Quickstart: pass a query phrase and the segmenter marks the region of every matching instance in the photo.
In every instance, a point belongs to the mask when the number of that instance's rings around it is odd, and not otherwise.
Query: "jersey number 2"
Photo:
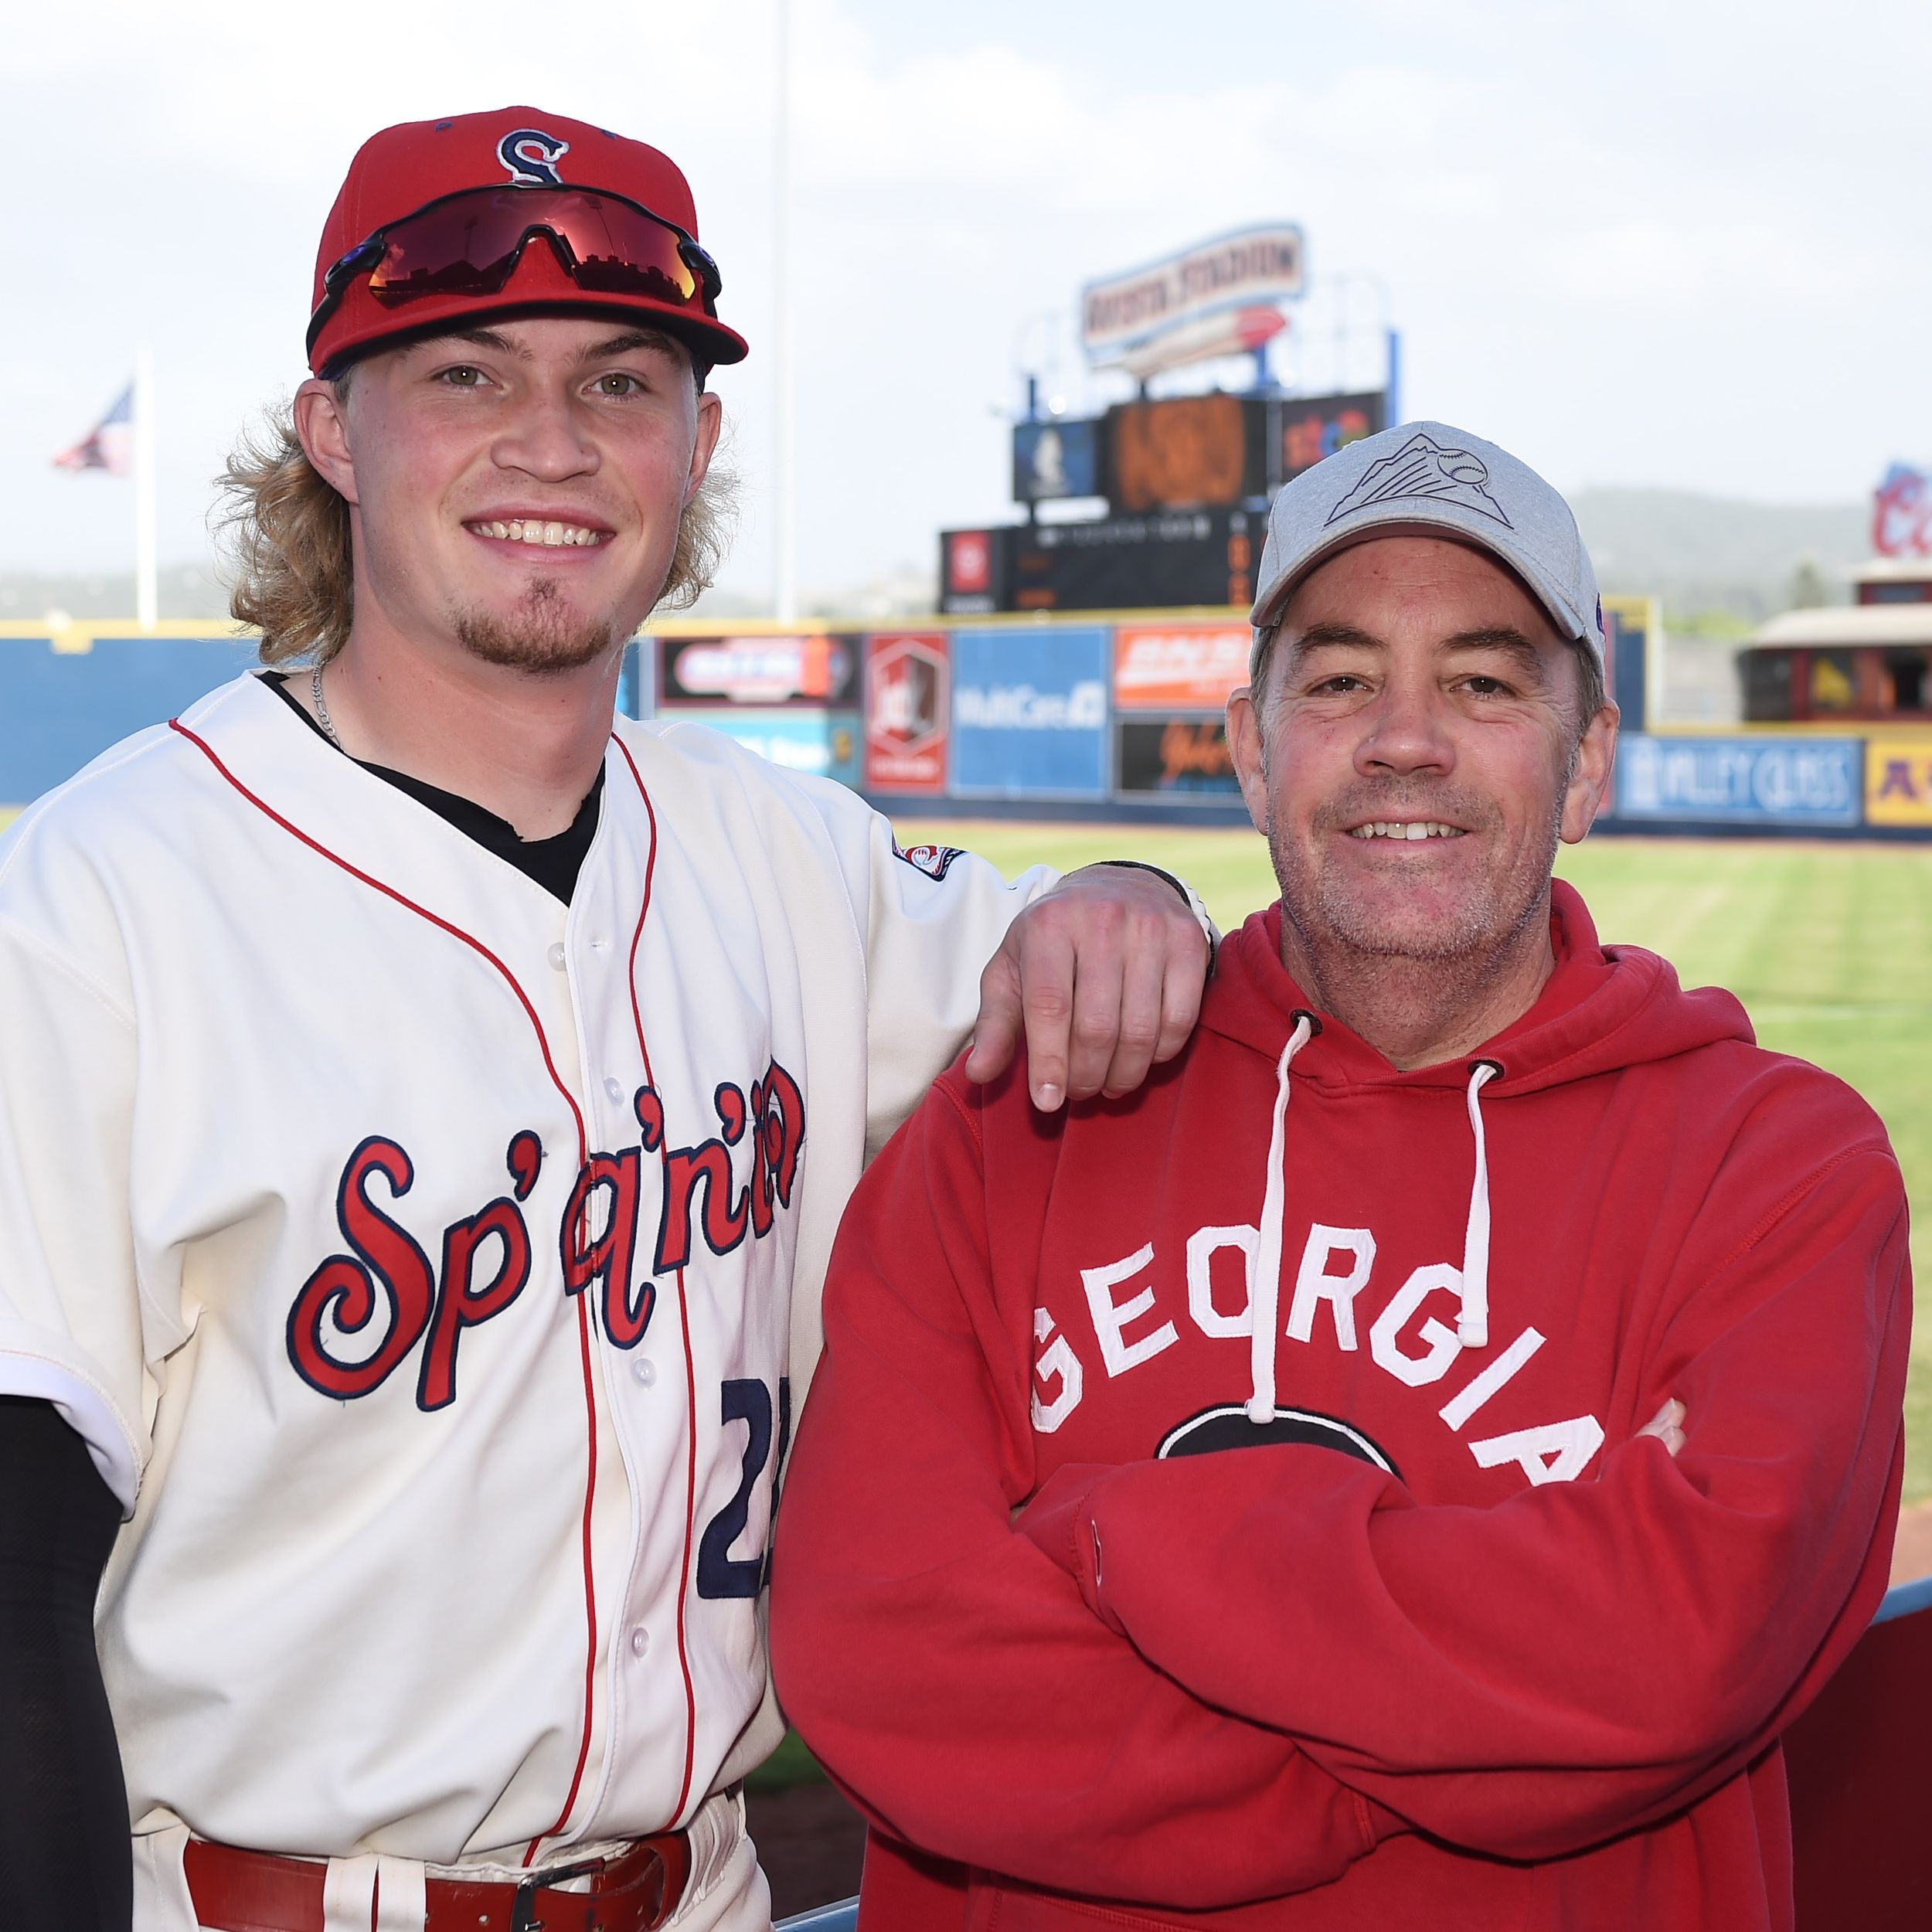
[[[752,1491],[765,1468],[773,1446],[773,1402],[770,1388],[760,1379],[724,1380],[720,1390],[720,1423],[726,1426],[743,1420],[747,1426],[740,1481],[733,1495],[708,1523],[699,1544],[695,1582],[699,1597],[713,1599],[756,1597],[765,1579],[769,1554],[733,1558],[727,1553],[747,1529]],[[775,1485],[787,1451],[791,1425],[790,1379],[781,1377],[778,1386],[778,1441],[774,1476],[774,1512],[776,1507]]]

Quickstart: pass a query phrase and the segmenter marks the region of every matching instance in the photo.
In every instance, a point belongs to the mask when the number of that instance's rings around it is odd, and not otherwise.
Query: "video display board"
[[[1019,628],[957,630],[951,638],[951,793],[957,797],[1101,798],[1107,792],[1109,632],[1103,628],[1075,626],[1038,631]]]
[[[1053,419],[1015,423],[1013,430],[1013,498],[1021,503],[1097,496],[1101,492],[1101,423],[1095,419]]]
[[[1078,611],[1249,604],[1253,595],[1253,570],[1264,531],[1264,519],[1257,512],[1224,509],[942,533],[940,608],[951,615],[974,615],[1001,611]]]
[[[864,782],[868,791],[939,794],[945,789],[951,723],[951,640],[944,631],[873,634],[865,641]]]
[[[1342,447],[1375,434],[1386,427],[1386,396],[1379,391],[1322,397],[1274,399],[1263,405],[1269,413],[1270,488],[1292,479]]]
[[[1139,513],[1157,509],[1233,505],[1265,494],[1267,484],[1263,439],[1253,431],[1264,406],[1237,395],[1216,393],[1126,403],[1110,410],[1106,418],[1107,454],[1106,493],[1116,512]]]

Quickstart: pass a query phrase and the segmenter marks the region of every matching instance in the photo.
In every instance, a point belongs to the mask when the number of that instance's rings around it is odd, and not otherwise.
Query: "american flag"
[[[100,420],[83,439],[53,457],[55,466],[75,472],[99,469],[117,477],[129,474],[131,463],[133,386],[131,383]]]

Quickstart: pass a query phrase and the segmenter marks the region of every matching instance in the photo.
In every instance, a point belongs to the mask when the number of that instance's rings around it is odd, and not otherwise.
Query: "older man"
[[[1883,1128],[1852,1093],[1807,1064],[1761,1051],[1729,995],[1684,992],[1661,958],[1599,943],[1580,896],[1550,876],[1558,842],[1583,838],[1610,781],[1616,714],[1604,701],[1594,575],[1561,498],[1519,461],[1461,431],[1423,423],[1359,443],[1289,485],[1272,512],[1250,685],[1230,702],[1230,746],[1281,896],[1225,944],[1194,1042],[1137,1096],[1039,1117],[1019,1085],[941,1081],[859,1187],[835,1252],[825,1301],[826,1352],[794,1459],[776,1560],[773,1648],[781,1699],[874,1825],[861,1913],[865,1930],[1178,1924],[1304,1929],[1786,1927],[1793,1910],[1780,1732],[1845,1653],[1881,1595],[1899,1488],[1909,1301],[1905,1202]]]
[[[657,603],[699,588],[716,547],[707,470],[721,421],[707,372],[741,357],[681,172],[658,150],[560,116],[519,107],[386,129],[358,153],[321,236],[304,382],[290,423],[233,472],[244,572],[236,599],[270,664],[113,751],[26,813],[0,846],[0,1907],[10,1932],[635,1932],[663,1924],[756,1932],[770,1917],[736,1782],[779,1736],[763,1658],[764,1543],[793,1401],[816,1355],[818,1279],[858,1171],[978,1023],[976,1072],[1004,1064],[1025,1022],[1040,1101],[1133,1085],[1192,1021],[1208,946],[1183,894],[1143,870],[1005,883],[961,854],[896,851],[888,825],[848,791],[783,774],[710,732],[611,721],[624,643]]]

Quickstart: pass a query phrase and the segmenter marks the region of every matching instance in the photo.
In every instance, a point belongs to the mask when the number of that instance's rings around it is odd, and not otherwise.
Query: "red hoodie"
[[[825,1292],[825,1347],[789,1476],[774,1570],[771,1643],[780,1697],[810,1744],[874,1824],[860,1918],[866,1932],[1182,1924],[1305,1931],[1788,1927],[1792,1913],[1785,1781],[1776,1737],[1854,1642],[1883,1593],[1900,1485],[1910,1287],[1902,1183],[1880,1123],[1847,1087],[1808,1064],[1760,1051],[1730,995],[1681,990],[1668,964],[1635,948],[1600,949],[1580,898],[1554,887],[1555,972],[1532,1012],[1467,1060],[1402,1073],[1335,1019],[1316,1020],[1280,961],[1278,908],[1226,941],[1194,1041],[1136,1096],[1038,1114],[1019,1073],[978,1089],[953,1069],[869,1170],[847,1212]],[[1682,1454],[1638,1432],[1671,1396],[1689,1411]]]

